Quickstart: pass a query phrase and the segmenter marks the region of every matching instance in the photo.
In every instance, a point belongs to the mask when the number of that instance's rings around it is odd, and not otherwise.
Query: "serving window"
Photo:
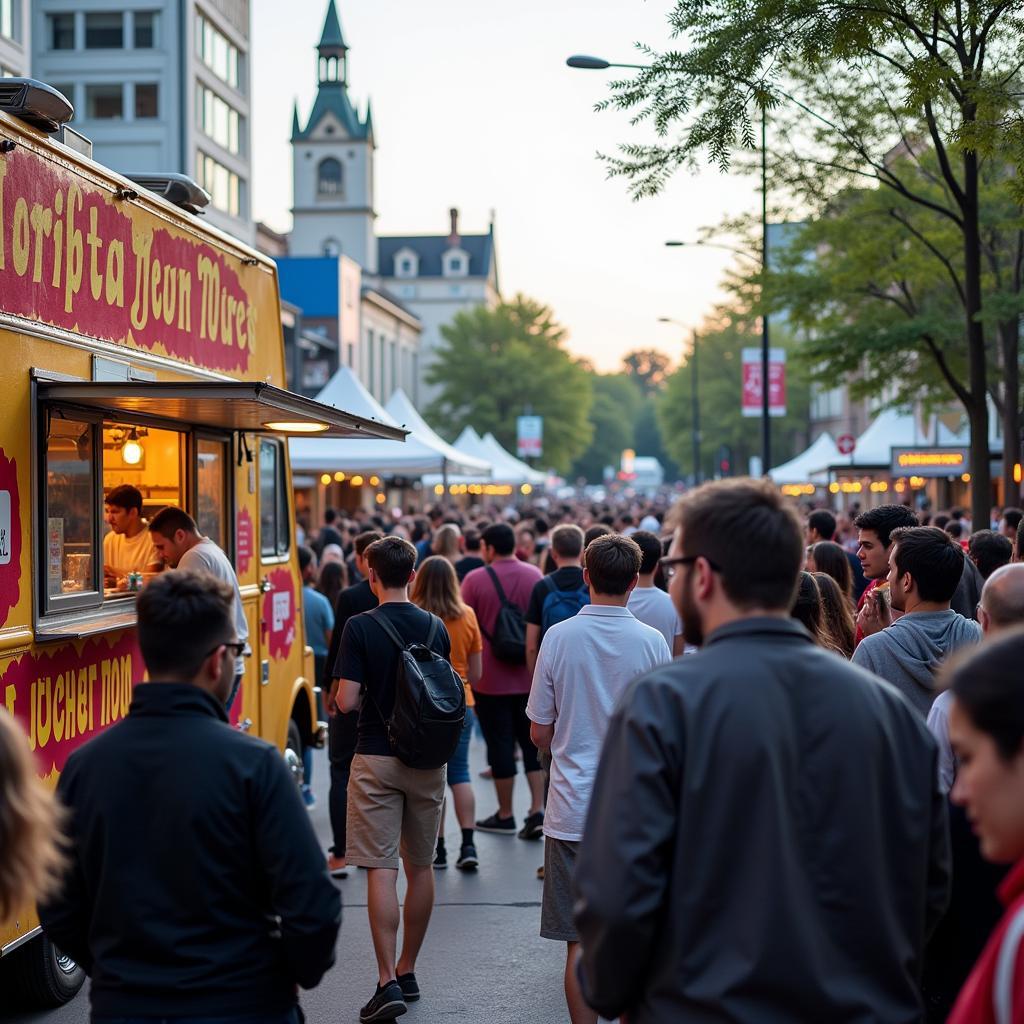
[[[223,436],[202,436],[149,423],[104,419],[100,414],[45,405],[40,416],[41,450],[41,608],[43,615],[100,608],[107,600],[130,600],[138,583],[134,573],[151,574],[159,563],[149,539],[148,520],[169,504],[192,512],[200,531],[225,549],[229,538],[228,507],[231,445]],[[107,495],[124,484],[138,491],[142,502],[141,517],[113,505],[105,509]]]
[[[290,534],[289,511],[283,445],[279,440],[261,439],[259,443],[259,466],[260,480],[259,499],[261,555],[265,558],[283,558],[288,554],[290,546]]]

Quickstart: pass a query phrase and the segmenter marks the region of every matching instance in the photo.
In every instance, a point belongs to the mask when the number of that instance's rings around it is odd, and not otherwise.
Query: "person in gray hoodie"
[[[950,609],[950,602],[960,582],[964,566],[964,554],[961,547],[943,531],[935,527],[907,527],[893,531],[887,580],[891,608],[904,614],[880,631],[864,638],[854,652],[852,661],[895,686],[925,718],[935,698],[934,673],[939,664],[955,650],[980,641],[983,633],[979,624]]]

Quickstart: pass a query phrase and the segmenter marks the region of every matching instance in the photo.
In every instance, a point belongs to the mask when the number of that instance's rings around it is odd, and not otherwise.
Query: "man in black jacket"
[[[60,779],[57,793],[69,810],[71,865],[63,892],[40,907],[41,922],[50,939],[82,965],[91,977],[92,1019],[205,1018],[263,1024],[297,1024],[297,986],[313,988],[332,964],[341,915],[340,895],[327,876],[320,848],[294,783],[276,747],[230,728],[224,706],[234,678],[234,657],[241,647],[233,625],[231,588],[206,574],[170,570],[151,582],[138,599],[138,639],[151,680],[136,689],[128,716],[72,754]]]
[[[789,614],[802,557],[800,525],[769,482],[733,479],[705,486],[681,500],[671,554],[663,562],[687,640],[704,650],[643,675],[623,694],[607,734],[577,865],[577,920],[582,946],[581,973],[586,1001],[605,1018],[627,1015],[630,1024],[670,1021],[724,1021],[769,1024],[799,1021],[914,1022],[923,1016],[919,982],[924,941],[948,902],[949,858],[945,801],[937,785],[937,746],[918,715],[894,688],[818,647]]]

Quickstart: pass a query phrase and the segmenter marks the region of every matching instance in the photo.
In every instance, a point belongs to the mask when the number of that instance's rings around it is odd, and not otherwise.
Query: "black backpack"
[[[464,684],[448,660],[433,651],[432,646],[440,619],[432,615],[430,628],[425,642],[406,643],[380,608],[368,613],[399,649],[400,654],[395,683],[395,698],[391,714],[385,721],[390,749],[409,768],[434,769],[445,765],[455,752],[462,731],[466,708]]]
[[[488,634],[481,627],[481,631],[490,644],[492,653],[498,660],[514,665],[523,665],[526,661],[526,625],[523,611],[516,605],[508,601],[498,576],[492,567],[488,566],[487,570],[501,603],[492,634]]]

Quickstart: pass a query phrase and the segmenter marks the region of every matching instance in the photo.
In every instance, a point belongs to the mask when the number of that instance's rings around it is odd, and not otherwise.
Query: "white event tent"
[[[481,437],[472,426],[467,425],[454,442],[455,447],[488,462],[492,468],[491,482],[519,486],[527,483],[533,486],[544,486],[547,480],[546,474],[533,469],[506,451],[490,432]],[[465,475],[449,478],[449,483],[473,483],[481,481],[479,476]],[[433,486],[443,481],[437,475],[423,477],[424,486]]]
[[[293,470],[312,472],[374,473],[383,476],[420,476],[427,473],[465,472],[489,475],[490,465],[485,461],[459,452],[436,435],[416,413],[415,418],[404,416],[403,423],[409,433],[405,441],[365,439],[292,438],[288,443]],[[393,426],[404,425],[373,398],[349,368],[341,367],[317,396],[317,401]]]
[[[824,485],[828,483],[827,468],[841,457],[835,442],[830,433],[826,432],[821,435],[804,451],[787,462],[771,469],[768,475],[776,485],[794,485],[811,484]]]

